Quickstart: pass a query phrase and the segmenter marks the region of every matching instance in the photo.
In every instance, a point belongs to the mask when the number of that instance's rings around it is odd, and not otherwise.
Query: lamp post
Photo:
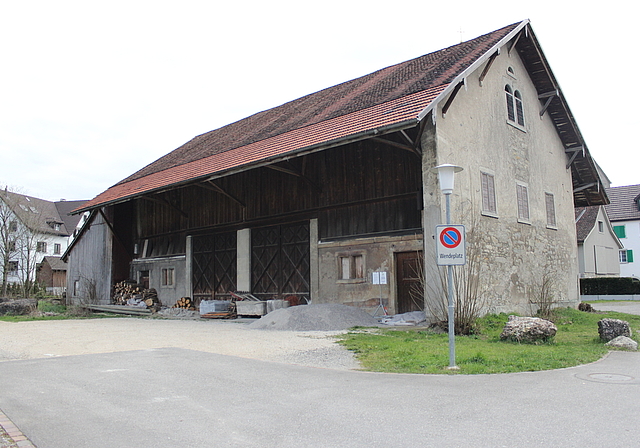
[[[454,188],[454,174],[463,170],[463,168],[452,164],[441,164],[431,170],[438,173],[440,188],[445,197],[446,211],[446,224],[451,225],[450,198]],[[457,369],[455,358],[455,340],[454,317],[453,286],[453,266],[448,264],[447,269],[448,303],[448,325],[449,347],[449,369]]]

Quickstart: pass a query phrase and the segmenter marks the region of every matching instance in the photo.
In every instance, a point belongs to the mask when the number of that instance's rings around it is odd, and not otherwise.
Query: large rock
[[[598,332],[602,341],[607,342],[611,341],[619,336],[625,336],[629,338],[632,336],[631,332],[630,327],[628,322],[622,320],[616,319],[605,318],[598,322]]]
[[[635,341],[625,336],[619,336],[605,344],[606,346],[628,350],[633,351],[637,351],[638,347],[638,343]]]
[[[551,340],[557,334],[557,327],[552,322],[540,318],[530,317],[522,317],[511,315],[500,336],[500,340],[506,340],[518,342],[525,342],[529,343],[544,342]]]
[[[25,315],[30,313],[37,308],[37,299],[18,299],[5,301],[0,302],[0,315]]]

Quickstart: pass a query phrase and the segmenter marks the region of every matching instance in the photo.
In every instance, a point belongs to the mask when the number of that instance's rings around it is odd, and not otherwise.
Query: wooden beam
[[[483,82],[483,81],[496,58],[499,54],[499,50],[492,54],[485,66],[479,78],[479,83],[481,87]]]
[[[584,146],[578,146],[576,147],[570,148],[566,148],[565,150],[565,154],[571,154],[570,158],[567,163],[566,168],[567,169],[568,169],[576,158],[581,152],[584,157]]]
[[[127,247],[120,238],[118,234],[116,233],[114,228],[104,212],[102,206],[100,209],[99,207],[99,212],[106,224],[109,229],[116,240],[130,257],[132,255],[130,252]]]
[[[372,137],[371,140],[385,144],[394,147],[401,149],[406,150],[414,154],[414,155],[421,156],[421,155],[417,149],[412,146],[404,145],[406,144],[399,143],[379,137]]]
[[[544,93],[539,95],[538,98],[542,100],[542,99],[547,98],[545,104],[540,112],[540,117],[542,117],[548,108],[552,100],[557,96],[559,96],[559,90],[555,90],[550,92]]]
[[[444,118],[446,114],[453,101],[458,93],[460,89],[464,84],[465,83],[464,79],[456,85],[451,94],[448,98],[443,107],[442,111],[442,115]]]
[[[523,30],[518,34],[509,47],[508,52],[510,54],[512,50],[516,45],[523,34],[525,32],[526,28]]]
[[[229,193],[216,183],[212,180],[207,180],[205,183],[201,183],[196,185],[202,188],[219,193],[230,199],[237,204],[243,208],[246,208],[246,204],[238,199],[234,196]]]
[[[574,189],[573,192],[575,193],[591,188],[591,187],[599,185],[597,182],[595,182],[585,185],[584,185]],[[598,189],[599,191],[599,186]]]

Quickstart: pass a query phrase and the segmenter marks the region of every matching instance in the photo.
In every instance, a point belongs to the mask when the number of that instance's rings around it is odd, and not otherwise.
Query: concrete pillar
[[[251,233],[250,229],[242,229],[237,231],[237,289],[240,291],[251,291]]]
[[[318,244],[319,240],[318,223],[318,218],[314,219],[311,219],[309,227],[310,231],[310,301],[315,302],[319,297],[319,263]]]
[[[184,291],[185,295],[189,297],[193,297],[193,291],[192,280],[193,276],[192,271],[192,236],[186,236],[186,245],[185,274]]]

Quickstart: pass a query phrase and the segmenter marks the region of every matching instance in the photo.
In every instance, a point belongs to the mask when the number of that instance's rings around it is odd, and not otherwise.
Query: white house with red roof
[[[70,239],[80,219],[79,215],[70,215],[69,212],[82,205],[85,201],[62,201],[53,202],[5,190],[0,191],[0,224],[2,228],[0,242],[0,253],[7,262],[7,270],[0,270],[0,280],[10,283],[21,283],[28,279],[32,281],[36,280],[36,269],[46,257],[59,259],[70,244]],[[63,287],[59,286],[54,292],[59,293],[63,292]]]
[[[578,271],[574,206],[594,206],[607,204],[605,190],[591,155],[529,21],[521,21],[460,44],[330,87],[201,135],[122,180],[75,211],[92,213],[69,253],[69,289],[76,300],[87,300],[88,290],[96,301],[109,304],[112,285],[126,279],[150,284],[165,305],[171,305],[181,296],[227,298],[232,291],[248,291],[260,299],[284,299],[292,303],[341,303],[374,311],[381,300],[392,314],[416,310],[442,297],[441,273],[435,262],[435,226],[444,222],[444,202],[433,167],[446,163],[461,166],[451,203],[453,222],[466,225],[468,260],[474,260],[472,278],[481,280],[478,291],[488,311],[530,311],[530,291],[546,276],[553,276],[558,300],[567,305],[578,304]]]
[[[605,207],[613,226],[614,231],[622,243],[624,247],[619,250],[620,276],[625,277],[634,277],[640,279],[640,260],[635,260],[640,253],[640,185],[631,185],[607,189],[607,193],[610,199],[610,204]]]

